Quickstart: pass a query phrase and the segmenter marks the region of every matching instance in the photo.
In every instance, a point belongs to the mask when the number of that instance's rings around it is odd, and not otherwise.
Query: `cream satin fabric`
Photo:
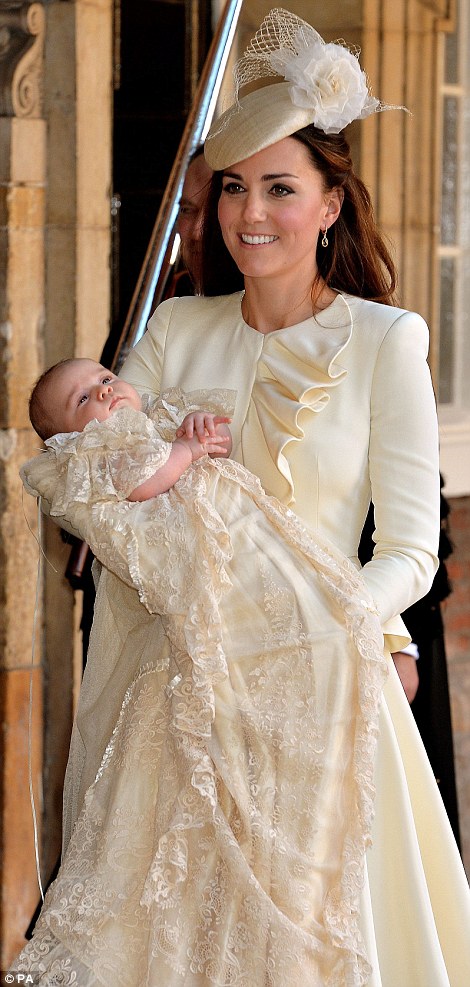
[[[404,644],[403,625],[397,614],[427,592],[435,570],[439,527],[438,439],[434,397],[427,363],[428,331],[419,315],[341,295],[317,321],[262,336],[245,324],[241,314],[241,295],[220,298],[172,300],[161,305],[149,322],[149,330],[123,366],[123,376],[142,391],[157,391],[176,382],[182,386],[227,386],[238,390],[235,418],[236,455],[258,474],[269,493],[269,480],[275,477],[277,494],[286,490],[285,455],[292,478],[295,500],[291,505],[307,525],[317,526],[347,555],[354,558],[370,498],[375,502],[377,528],[375,557],[365,568],[364,577],[382,615],[386,646],[392,651]],[[369,987],[466,987],[470,980],[470,894],[458,852],[411,713],[393,669],[384,698],[378,757],[378,790],[374,848],[368,856],[369,877],[364,890],[362,916],[374,972]],[[285,386],[296,402],[292,440],[284,444],[286,416],[281,409],[279,428],[271,427],[284,402],[277,400],[277,390]],[[259,400],[277,374],[280,381],[271,385],[271,420],[261,421],[268,401]],[[313,398],[309,389],[313,365],[318,389],[316,406],[303,402],[304,393]],[[279,476],[272,470],[272,462],[279,462]],[[304,358],[297,362],[298,341]],[[305,359],[306,334],[311,348]]]

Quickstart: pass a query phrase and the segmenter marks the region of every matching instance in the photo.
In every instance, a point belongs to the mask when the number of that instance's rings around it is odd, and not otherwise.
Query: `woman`
[[[350,121],[383,108],[370,95],[356,61],[343,47],[324,45],[314,31],[291,14],[271,12],[238,67],[241,83],[279,71],[288,80],[254,90],[217,120],[206,142],[206,159],[215,172],[203,254],[206,261],[205,295],[239,287],[242,273],[245,293],[163,303],[150,321],[148,333],[129,357],[122,374],[139,389],[157,391],[176,379],[185,388],[222,385],[238,389],[238,401],[233,421],[234,455],[260,477],[265,489],[292,507],[307,525],[318,526],[348,557],[355,558],[370,499],[376,507],[375,553],[362,572],[382,618],[387,651],[398,651],[409,639],[398,615],[429,589],[435,570],[439,530],[439,485],[436,411],[427,363],[428,332],[420,316],[391,307],[395,282],[393,264],[372,219],[367,191],[354,174],[342,128]],[[374,972],[369,983],[405,987],[464,986],[470,975],[468,889],[455,846],[404,695],[390,663],[377,764],[376,823],[363,898],[363,927]],[[456,906],[453,919],[448,912],[453,898]],[[213,213],[217,205],[220,233]]]
[[[147,333],[128,358],[121,374],[141,392],[156,394],[175,384],[187,390],[224,387],[237,390],[232,455],[259,476],[268,494],[276,496],[310,528],[317,528],[354,561],[370,499],[376,506],[375,554],[362,573],[382,621],[387,654],[410,641],[398,614],[428,590],[436,567],[439,526],[439,483],[435,405],[427,363],[427,328],[419,316],[391,307],[395,280],[392,262],[374,225],[366,189],[353,173],[348,148],[341,131],[348,123],[383,108],[371,97],[355,56],[338,45],[326,46],[310,26],[284,11],[271,12],[239,68],[241,83],[277,73],[289,80],[256,90],[242,99],[216,123],[206,143],[206,161],[215,171],[211,209],[217,203],[221,236],[209,211],[204,253],[213,280],[205,278],[204,293],[234,289],[243,275],[244,291],[228,295],[167,300],[155,311]],[[194,901],[208,934],[186,968],[156,982],[187,986],[236,983],[245,987],[366,984],[373,987],[464,987],[470,980],[470,898],[461,862],[401,686],[389,658],[390,672],[381,709],[376,769],[376,815],[366,869],[344,867],[344,881],[359,898],[358,923],[364,946],[355,951],[364,961],[335,963],[320,947],[318,967],[298,968],[291,926],[274,942],[258,911],[246,912],[246,946],[227,937],[221,953],[218,907],[226,898],[225,872],[220,868],[203,900]],[[98,588],[95,623],[73,739],[66,786],[65,831],[66,842],[96,775],[105,774],[107,745],[132,682],[149,663],[168,654],[164,631],[111,574],[103,571]],[[185,940],[185,911],[180,921],[158,929],[153,957]],[[181,847],[173,845],[166,876],[181,869]],[[346,909],[335,918],[339,940],[352,915]],[[93,914],[94,896],[79,904],[83,914]],[[233,897],[235,916],[248,905]],[[298,796],[304,799],[309,783],[298,782]],[[75,827],[73,840],[94,836]],[[278,692],[289,692],[289,668]],[[127,838],[139,820],[125,819]],[[79,871],[69,893],[80,893]],[[342,690],[341,672],[329,686]],[[101,913],[96,909],[96,935],[99,939]],[[96,982],[111,982],[101,970]],[[299,818],[293,797],[292,818]],[[276,790],[272,810],[276,823]],[[302,930],[312,936],[313,924]]]

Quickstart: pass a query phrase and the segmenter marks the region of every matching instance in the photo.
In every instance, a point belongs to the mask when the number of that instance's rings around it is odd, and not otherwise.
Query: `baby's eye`
[[[245,191],[244,187],[240,183],[233,181],[227,182],[227,184],[223,185],[222,191],[230,195],[236,195],[240,193]]]
[[[87,401],[88,396],[85,394],[79,398],[78,405],[79,406],[83,404]]]
[[[113,380],[113,376],[112,375],[108,375],[104,377],[102,381],[103,384],[110,382]]]

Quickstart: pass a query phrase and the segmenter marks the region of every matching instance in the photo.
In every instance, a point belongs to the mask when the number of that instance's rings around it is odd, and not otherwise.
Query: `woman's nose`
[[[247,193],[244,204],[244,219],[250,221],[255,222],[264,220],[266,216],[266,208],[261,196],[255,192]]]

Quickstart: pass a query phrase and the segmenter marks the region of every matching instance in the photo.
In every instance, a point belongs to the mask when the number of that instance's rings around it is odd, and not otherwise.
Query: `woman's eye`
[[[271,187],[270,192],[274,197],[282,198],[288,195],[293,194],[293,189],[287,186],[280,184],[276,184]]]
[[[236,182],[228,182],[225,186],[224,184],[222,191],[230,195],[236,195],[240,193],[245,191],[243,186]]]

